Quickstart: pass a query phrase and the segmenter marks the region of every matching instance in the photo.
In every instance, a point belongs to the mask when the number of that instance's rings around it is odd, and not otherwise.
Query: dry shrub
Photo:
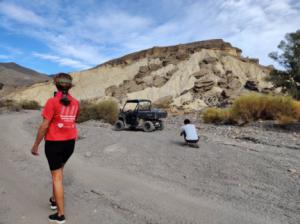
[[[0,108],[4,108],[8,110],[9,111],[18,111],[22,110],[22,105],[17,102],[14,100],[7,99],[5,100],[1,100],[0,103]]]
[[[26,100],[22,101],[18,101],[7,99],[5,100],[1,100],[0,103],[0,108],[5,108],[9,111],[19,111],[23,109],[32,110],[37,110],[41,108],[41,107],[37,101],[32,100],[30,101]]]
[[[283,125],[289,125],[294,123],[297,122],[297,119],[291,116],[283,115],[279,115],[276,120],[277,120],[278,124]]]
[[[231,116],[231,112],[230,109],[211,108],[209,108],[207,109],[207,110],[203,112],[202,117],[202,118],[205,123],[233,123],[233,120]]]
[[[293,99],[289,97],[283,96],[259,95],[261,94],[251,94],[245,95],[240,97],[233,102],[231,113],[232,111],[232,117],[236,120],[241,120],[244,122],[249,122],[254,121],[259,119],[266,120],[275,120],[280,115],[293,116],[294,112]]]
[[[261,116],[260,118],[266,120],[273,120],[282,115],[283,116],[294,116],[294,107],[293,103],[294,101],[291,97],[283,96],[272,96],[268,95],[266,96],[261,96],[262,101],[263,105]]]
[[[112,124],[117,120],[118,112],[119,114],[119,109],[118,105],[115,101],[111,100],[103,100],[103,101],[96,103],[98,102],[88,101],[81,101],[80,104],[80,114],[78,120],[78,122],[83,122],[89,120],[103,120],[108,123]]]
[[[236,99],[230,109],[224,109],[210,108],[204,112],[203,117],[204,122],[211,123],[241,123],[241,124],[261,119],[262,120],[276,120],[280,123],[285,124],[292,123],[300,119],[300,102],[294,100],[290,97],[284,96],[277,96],[257,94],[248,94],[240,97]]]
[[[298,122],[300,119],[300,102],[298,101],[294,101],[293,104],[294,112],[294,116]]]
[[[22,109],[33,110],[39,110],[41,107],[39,103],[37,101],[31,100],[29,101],[25,100],[18,103],[21,105]]]

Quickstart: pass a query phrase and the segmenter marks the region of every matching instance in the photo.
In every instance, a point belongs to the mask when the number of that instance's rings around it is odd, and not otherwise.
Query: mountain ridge
[[[20,86],[34,84],[35,82],[47,80],[49,79],[47,75],[45,74],[40,73],[34,70],[20,65],[14,62],[0,62],[0,82],[6,85]]]
[[[180,44],[167,46],[154,46],[154,47],[127,54],[118,58],[110,60],[94,67],[90,69],[93,69],[105,65],[128,64],[128,61],[132,60],[136,60],[144,57],[151,56],[159,55],[160,56],[165,56],[169,53],[171,53],[175,51],[196,51],[202,49],[217,49],[222,50],[231,49],[234,51],[236,51],[236,55],[240,56],[242,52],[242,50],[238,48],[232,46],[229,42],[225,42],[221,39],[213,39],[211,40],[197,41],[189,43]]]
[[[2,97],[14,91],[19,88],[23,88],[30,85],[41,82],[44,82],[50,79],[47,75],[43,74],[40,73],[29,68],[24,67],[14,62],[1,62],[0,65],[0,97]]]

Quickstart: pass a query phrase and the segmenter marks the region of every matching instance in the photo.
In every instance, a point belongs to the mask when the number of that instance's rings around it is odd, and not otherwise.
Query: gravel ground
[[[79,125],[80,138],[76,146],[76,150],[66,169],[65,182],[66,187],[67,217],[70,223],[92,223],[101,220],[101,223],[267,223],[300,223],[300,130],[296,125],[288,129],[280,129],[271,122],[260,122],[242,127],[209,125],[195,122],[200,134],[200,148],[192,148],[184,145],[183,140],[179,135],[179,129],[184,117],[169,117],[166,122],[166,130],[147,133],[139,130],[133,131],[114,131],[110,125],[97,121],[89,121]],[[0,223],[23,223],[24,217],[33,224],[41,223],[39,215],[35,221],[31,216],[36,213],[22,214],[29,209],[36,209],[46,217],[47,211],[38,207],[48,195],[51,189],[47,164],[43,156],[36,161],[28,153],[33,140],[39,118],[38,112],[1,114],[0,121],[1,131],[5,128],[6,132],[0,134],[2,166],[9,166],[11,174],[19,178],[7,178],[7,173],[0,169],[0,190],[7,193],[0,194],[0,201],[11,199],[21,192],[16,189],[9,194],[9,188],[25,181],[25,185],[34,186],[41,196],[33,196],[32,205],[25,210],[20,205],[27,199],[24,195],[17,204],[13,202],[7,205],[0,203]],[[30,196],[29,190],[22,188],[21,193]],[[189,116],[194,122],[197,117]],[[18,125],[18,132],[13,130]],[[23,149],[16,142],[21,143]]]
[[[184,146],[179,133],[179,128],[184,118],[179,116],[167,119],[166,130],[162,132],[145,133],[141,131],[129,131],[115,132],[110,125],[94,121],[89,121],[79,126],[84,139],[79,142],[80,154],[87,160],[98,165],[120,169],[137,176],[151,178],[152,180],[166,183],[170,189],[175,186],[186,190],[196,197],[207,197],[213,200],[230,202],[233,207],[276,219],[283,223],[298,223],[300,219],[299,213],[300,205],[300,190],[299,186],[300,180],[300,145],[299,132],[295,128],[290,130],[281,129],[269,122],[260,122],[243,127],[210,125],[195,122],[201,136],[200,149],[196,149]],[[85,150],[81,150],[80,144],[86,145]],[[191,120],[197,120],[192,115]]]

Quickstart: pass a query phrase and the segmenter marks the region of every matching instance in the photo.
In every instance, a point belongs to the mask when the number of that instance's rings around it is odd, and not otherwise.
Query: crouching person
[[[181,131],[180,135],[182,136],[183,134],[186,143],[191,144],[197,144],[199,140],[199,138],[195,125],[191,123],[189,119],[185,119],[184,121],[184,125],[181,127]]]

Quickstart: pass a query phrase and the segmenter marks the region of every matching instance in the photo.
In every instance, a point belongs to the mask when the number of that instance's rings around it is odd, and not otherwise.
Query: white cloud
[[[16,55],[14,56],[21,55],[23,54],[23,52],[21,49],[14,47],[8,46],[2,43],[0,43],[0,47],[1,51],[7,52],[7,54],[12,55]]]
[[[16,21],[22,23],[33,25],[41,26],[45,25],[45,23],[44,19],[32,11],[29,10],[16,5],[4,2],[0,2],[0,13],[11,19]]]
[[[283,39],[285,34],[289,32],[293,32],[300,28],[300,12],[292,7],[289,0],[263,0],[259,1],[249,0],[234,0],[220,1],[210,1],[205,3],[197,1],[182,8],[182,14],[175,18],[166,22],[139,36],[137,40],[124,43],[130,48],[146,46],[173,44],[207,39],[222,38],[243,50],[245,56],[259,58],[263,64],[267,64],[274,63],[268,58],[268,53],[275,50],[279,42]]]
[[[226,2],[222,5],[224,7],[220,13],[223,17],[228,19],[225,23],[220,23],[228,28],[237,27],[237,32],[227,35],[226,39],[241,48],[246,56],[259,57],[263,64],[268,64],[273,63],[267,54],[275,50],[279,42],[283,39],[285,34],[289,32],[293,32],[300,28],[300,15],[298,11],[291,7],[290,1],[286,0],[263,0],[259,2],[247,0],[245,1],[234,1]],[[217,27],[215,27],[216,30],[221,30]]]
[[[120,11],[109,11],[99,16],[95,16],[95,15],[89,17],[87,21],[89,25],[95,25],[94,29],[95,28],[103,29],[118,32],[122,31],[123,33],[126,29],[128,31],[139,30],[147,28],[151,23],[152,22],[143,17],[136,16],[134,15],[130,15],[124,12]]]
[[[34,52],[33,55],[34,56],[41,59],[46,60],[48,60],[57,63],[62,66],[68,66],[77,69],[86,69],[91,67],[90,65],[84,64],[81,62],[73,59],[60,57],[60,56],[48,54],[45,54]]]
[[[43,37],[41,38],[45,38],[49,46],[52,50],[60,55],[64,55],[65,56],[74,58],[83,62],[87,64],[97,64],[104,61],[106,59],[99,53],[99,49],[95,45],[89,44],[81,39],[79,35],[72,36],[67,33],[56,36],[51,34],[50,33],[47,37]]]
[[[272,61],[267,56],[269,52],[276,50],[276,46],[286,33],[295,31],[300,28],[300,7],[299,2],[290,0],[223,0],[208,1],[186,0],[161,0],[161,7],[152,13],[145,13],[146,9],[127,10],[126,8],[120,8],[112,3],[108,4],[104,7],[97,4],[98,0],[93,3],[77,1],[67,7],[63,1],[55,0],[50,1],[44,0],[33,0],[28,2],[28,6],[4,3],[0,3],[0,11],[6,19],[21,22],[26,25],[21,28],[12,24],[0,25],[23,35],[31,36],[47,45],[49,52],[42,54],[36,53],[36,57],[77,68],[96,65],[124,53],[140,50],[154,46],[162,46],[208,39],[222,38],[243,50],[245,56],[259,57],[264,64],[268,64]],[[169,13],[169,16],[159,15],[159,13]],[[86,8],[81,4],[85,4]],[[32,25],[36,25],[33,29]]]
[[[12,56],[0,54],[0,59],[10,59],[11,57]]]

